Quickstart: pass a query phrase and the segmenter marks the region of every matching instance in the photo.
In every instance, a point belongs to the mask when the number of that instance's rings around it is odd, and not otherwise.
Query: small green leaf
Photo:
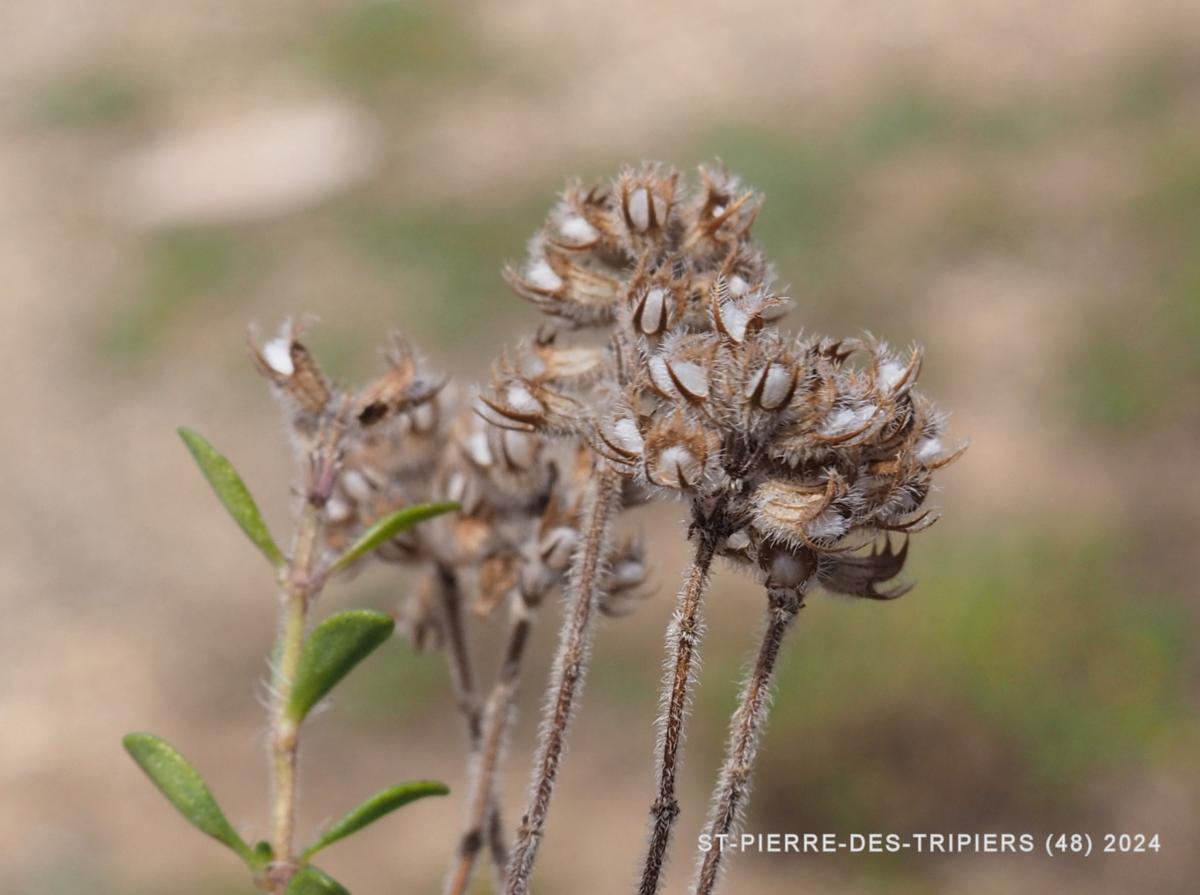
[[[355,808],[323,832],[316,841],[302,853],[305,860],[321,849],[353,833],[393,811],[411,802],[429,796],[449,794],[449,788],[441,783],[430,781],[413,781],[393,786],[378,793]]]
[[[251,865],[256,873],[262,873],[274,859],[274,853],[273,848],[269,842],[265,841],[258,841],[253,848]]]
[[[277,568],[283,565],[284,557],[272,537],[251,494],[232,464],[206,440],[196,432],[186,427],[179,427],[178,432],[207,480],[224,506],[243,531],[250,539]]]
[[[397,511],[377,521],[361,534],[357,541],[334,562],[331,571],[335,571],[343,568],[392,539],[398,534],[426,520],[443,514],[461,509],[460,504],[453,502],[440,502],[414,505]]]
[[[286,890],[285,895],[351,895],[342,885],[319,869],[310,865],[298,871],[292,878]]]
[[[289,703],[289,717],[297,723],[343,678],[358,664],[391,636],[395,623],[392,618],[380,612],[368,610],[350,610],[333,615],[317,625],[305,640]]]
[[[255,855],[234,829],[222,812],[201,775],[169,743],[149,733],[132,733],[123,738],[124,746],[134,760],[179,812],[198,829],[231,848],[249,864],[254,865]]]

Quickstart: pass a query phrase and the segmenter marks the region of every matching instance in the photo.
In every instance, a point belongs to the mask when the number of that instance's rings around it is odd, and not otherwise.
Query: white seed
[[[748,326],[752,316],[741,308],[731,302],[725,301],[718,306],[718,312],[723,330],[736,342],[740,344],[744,341]]]
[[[873,404],[866,404],[856,408],[844,408],[840,409],[827,419],[822,431],[826,436],[835,436],[855,431],[863,427],[874,415],[877,409]]]
[[[581,215],[573,214],[564,219],[560,226],[560,234],[572,243],[581,244],[588,244],[598,239],[598,231]]]
[[[644,447],[644,440],[638,429],[636,422],[630,418],[622,418],[616,422],[613,428],[614,439],[618,446],[632,453],[640,454]]]
[[[805,526],[805,532],[810,539],[829,539],[841,537],[849,530],[849,520],[834,508],[830,508],[815,518]]]
[[[794,380],[792,374],[785,365],[778,363],[771,363],[764,368],[755,381],[754,390],[759,390],[759,403],[762,408],[768,410],[774,410],[783,406],[789,398],[793,389]]]
[[[518,413],[530,415],[539,414],[544,411],[543,405],[523,384],[513,383],[505,390],[505,402],[508,408]]]
[[[459,503],[463,507],[463,512],[469,514],[478,509],[479,495],[472,479],[457,471],[449,479],[446,489],[446,496],[448,500]]]
[[[888,360],[880,366],[878,376],[879,385],[886,391],[890,392],[902,381],[907,370],[906,366],[894,360]]]
[[[655,193],[651,193],[646,187],[639,187],[628,196],[628,214],[634,230],[644,232],[650,229],[652,223],[651,218],[651,203],[653,203],[654,224],[661,227],[665,222],[666,205],[662,197]]]
[[[510,430],[503,430],[501,434],[501,442],[506,458],[511,466],[524,470],[530,469],[536,460],[538,441],[536,437],[527,433]]]
[[[662,356],[655,356],[650,358],[648,365],[653,384],[662,392],[667,395],[673,395],[677,393],[668,371],[667,361]]]
[[[273,371],[283,377],[290,377],[294,372],[294,366],[291,355],[291,339],[282,337],[270,341],[262,348],[262,358]]]
[[[348,501],[337,495],[335,495],[327,501],[325,508],[326,519],[330,522],[336,523],[344,521],[350,517],[353,509]]]
[[[922,463],[926,463],[935,459],[942,454],[944,448],[940,439],[936,437],[928,437],[921,440],[918,444],[915,452],[915,456],[918,461]]]
[[[365,503],[371,499],[373,492],[370,482],[359,470],[349,469],[342,474],[341,481],[342,488],[351,499],[358,503]]]
[[[677,361],[669,364],[669,369],[679,389],[683,391],[686,396],[693,399],[702,400],[709,395],[709,383],[706,369],[698,363],[687,361]]]
[[[735,274],[727,280],[727,287],[730,293],[735,296],[741,296],[747,293],[749,289],[749,285],[747,281],[739,275]]]
[[[493,462],[492,452],[488,443],[486,431],[475,430],[463,441],[463,448],[469,457],[477,466],[485,468],[490,466]]]
[[[643,299],[640,320],[640,327],[643,333],[652,335],[662,332],[666,327],[668,321],[669,311],[668,295],[665,289],[656,287],[649,290]]]
[[[659,457],[657,474],[652,477],[657,483],[674,488],[682,488],[699,480],[702,472],[701,464],[694,454],[685,445],[673,445],[663,450]]]
[[[533,264],[526,272],[526,280],[536,288],[551,292],[556,291],[563,286],[563,279],[554,271],[546,260],[542,259]]]
[[[726,207],[721,204],[716,204],[712,209],[712,217],[717,218],[721,216],[726,211]]]

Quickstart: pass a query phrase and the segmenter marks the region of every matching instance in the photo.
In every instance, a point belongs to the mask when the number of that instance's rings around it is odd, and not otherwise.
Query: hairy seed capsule
[[[291,338],[276,338],[265,344],[262,350],[262,358],[274,372],[283,377],[290,377],[294,372],[294,366],[291,356]]]
[[[698,482],[703,472],[701,462],[690,449],[683,445],[672,445],[661,452],[654,463],[652,469],[647,471],[648,477],[652,482],[669,488],[682,489],[690,487]]]
[[[618,420],[613,427],[613,434],[617,446],[632,454],[641,454],[644,448],[644,440],[639,431],[637,424],[633,419],[626,417]]]
[[[559,230],[561,235],[572,244],[581,246],[590,244],[596,241],[599,235],[595,228],[581,215],[574,214],[567,217],[562,221]]]
[[[534,263],[526,272],[526,279],[531,286],[546,292],[555,292],[563,286],[563,280],[551,267],[546,260],[542,259]]]
[[[522,415],[534,416],[542,414],[545,409],[543,405],[532,393],[527,387],[519,383],[513,383],[505,391],[505,401],[508,408]]]
[[[772,362],[761,369],[751,381],[747,391],[749,399],[765,410],[775,410],[781,408],[790,401],[795,389],[795,375],[793,370],[784,364]]]
[[[647,187],[638,187],[628,196],[627,205],[627,216],[632,229],[638,232],[645,232],[664,223],[665,219],[666,205],[662,198],[656,193],[652,193]]]
[[[723,301],[717,304],[715,315],[718,329],[737,344],[744,343],[749,325],[752,318],[749,313],[731,301]]]
[[[531,434],[512,430],[502,430],[500,434],[500,444],[506,463],[510,468],[525,471],[532,469],[537,457],[538,441],[537,437]]]
[[[706,399],[709,393],[709,383],[707,371],[703,366],[697,363],[688,361],[676,361],[667,363],[667,370],[672,384],[676,390],[689,399],[700,401]]]
[[[636,322],[641,332],[647,335],[657,335],[663,332],[667,327],[670,311],[669,295],[666,290],[660,287],[656,287],[647,291],[643,297],[636,312]]]

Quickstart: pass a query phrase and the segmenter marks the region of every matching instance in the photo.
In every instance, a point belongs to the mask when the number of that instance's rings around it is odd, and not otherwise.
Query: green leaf
[[[206,440],[196,432],[186,427],[179,427],[178,432],[207,480],[224,506],[243,531],[250,539],[277,568],[284,564],[284,557],[272,537],[251,494],[232,464]]]
[[[350,610],[333,615],[316,626],[304,642],[288,707],[289,717],[297,723],[343,678],[358,664],[390,637],[396,623],[390,616],[372,610]]]
[[[285,895],[351,895],[342,885],[319,869],[310,865],[298,871],[292,878],[286,890]]]
[[[410,506],[397,511],[377,521],[361,534],[357,541],[334,562],[331,572],[344,568],[363,556],[379,547],[400,533],[426,520],[443,514],[461,509],[460,504],[453,502],[438,502]]]
[[[253,870],[257,873],[262,873],[274,859],[274,855],[273,848],[269,842],[265,841],[258,841],[253,848],[251,864]]]
[[[179,812],[198,829],[229,847],[253,867],[255,855],[234,829],[221,810],[203,778],[169,743],[149,733],[132,733],[123,738],[124,746],[134,760]]]
[[[321,849],[355,832],[378,819],[413,801],[430,796],[449,794],[447,785],[432,781],[412,781],[393,786],[378,793],[352,810],[322,833],[316,841],[302,853],[305,860]]]

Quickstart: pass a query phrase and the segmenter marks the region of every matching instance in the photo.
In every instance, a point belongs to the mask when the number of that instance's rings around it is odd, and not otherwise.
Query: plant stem
[[[771,679],[784,636],[801,608],[803,595],[792,588],[768,588],[768,604],[767,618],[755,664],[740,693],[739,704],[732,717],[730,738],[725,758],[714,793],[706,832],[711,836],[712,848],[701,857],[692,892],[696,895],[713,895],[722,869],[725,837],[735,834],[749,795],[751,777],[761,735],[769,712]]]
[[[532,622],[531,610],[523,600],[518,599],[516,616],[511,626],[503,663],[483,714],[481,744],[473,758],[468,799],[468,813],[460,843],[457,862],[447,879],[444,891],[447,895],[462,895],[467,889],[486,833],[495,857],[498,812],[496,808],[496,773],[503,758],[505,734],[511,720],[520,667],[528,640]]]
[[[473,752],[478,749],[481,734],[480,723],[480,714],[473,670],[464,630],[461,592],[456,572],[453,568],[442,563],[436,565],[436,573],[445,629],[446,651],[452,684],[455,692],[458,708],[465,724],[469,749]]]
[[[479,703],[474,673],[464,628],[461,590],[457,574],[453,568],[439,562],[436,568],[446,633],[446,653],[459,710],[464,721],[468,742],[468,765],[477,764],[483,738],[482,725],[482,713]],[[503,876],[506,860],[503,842],[503,826],[498,803],[491,798],[489,824],[494,833],[487,842],[498,873]]]
[[[273,858],[263,882],[270,893],[281,895],[299,867],[293,844],[297,783],[297,763],[300,722],[291,717],[289,706],[303,648],[309,607],[321,590],[328,570],[318,567],[324,508],[334,488],[340,457],[340,444],[345,425],[346,404],[324,426],[303,467],[305,474],[305,498],[289,562],[281,577],[282,619],[274,656],[270,739],[272,755],[271,840]]]
[[[548,686],[548,698],[544,707],[539,748],[535,760],[527,809],[518,832],[508,867],[505,888],[506,895],[524,895],[528,891],[532,869],[541,840],[567,732],[582,685],[590,650],[592,623],[603,581],[602,566],[608,548],[611,524],[620,502],[620,478],[612,469],[602,464],[594,473],[582,516],[584,523],[581,542],[574,555],[566,593],[563,622],[556,654]]]
[[[313,575],[321,516],[319,508],[310,501],[304,505],[292,557],[282,582],[282,620],[276,649],[272,691],[274,696],[271,712],[272,784],[272,829],[271,840],[274,858],[268,882],[271,892],[282,892],[296,869],[293,840],[299,724],[289,716],[288,707],[304,641],[309,603],[315,594]]]
[[[693,679],[693,666],[704,631],[701,608],[717,543],[712,533],[701,527],[696,532],[692,563],[678,598],[675,612],[666,634],[666,647],[671,666],[664,677],[660,714],[656,724],[659,732],[657,769],[657,797],[650,810],[653,822],[639,890],[640,895],[655,895],[659,888],[672,828],[679,811],[676,795],[676,782],[689,699],[688,691]]]

